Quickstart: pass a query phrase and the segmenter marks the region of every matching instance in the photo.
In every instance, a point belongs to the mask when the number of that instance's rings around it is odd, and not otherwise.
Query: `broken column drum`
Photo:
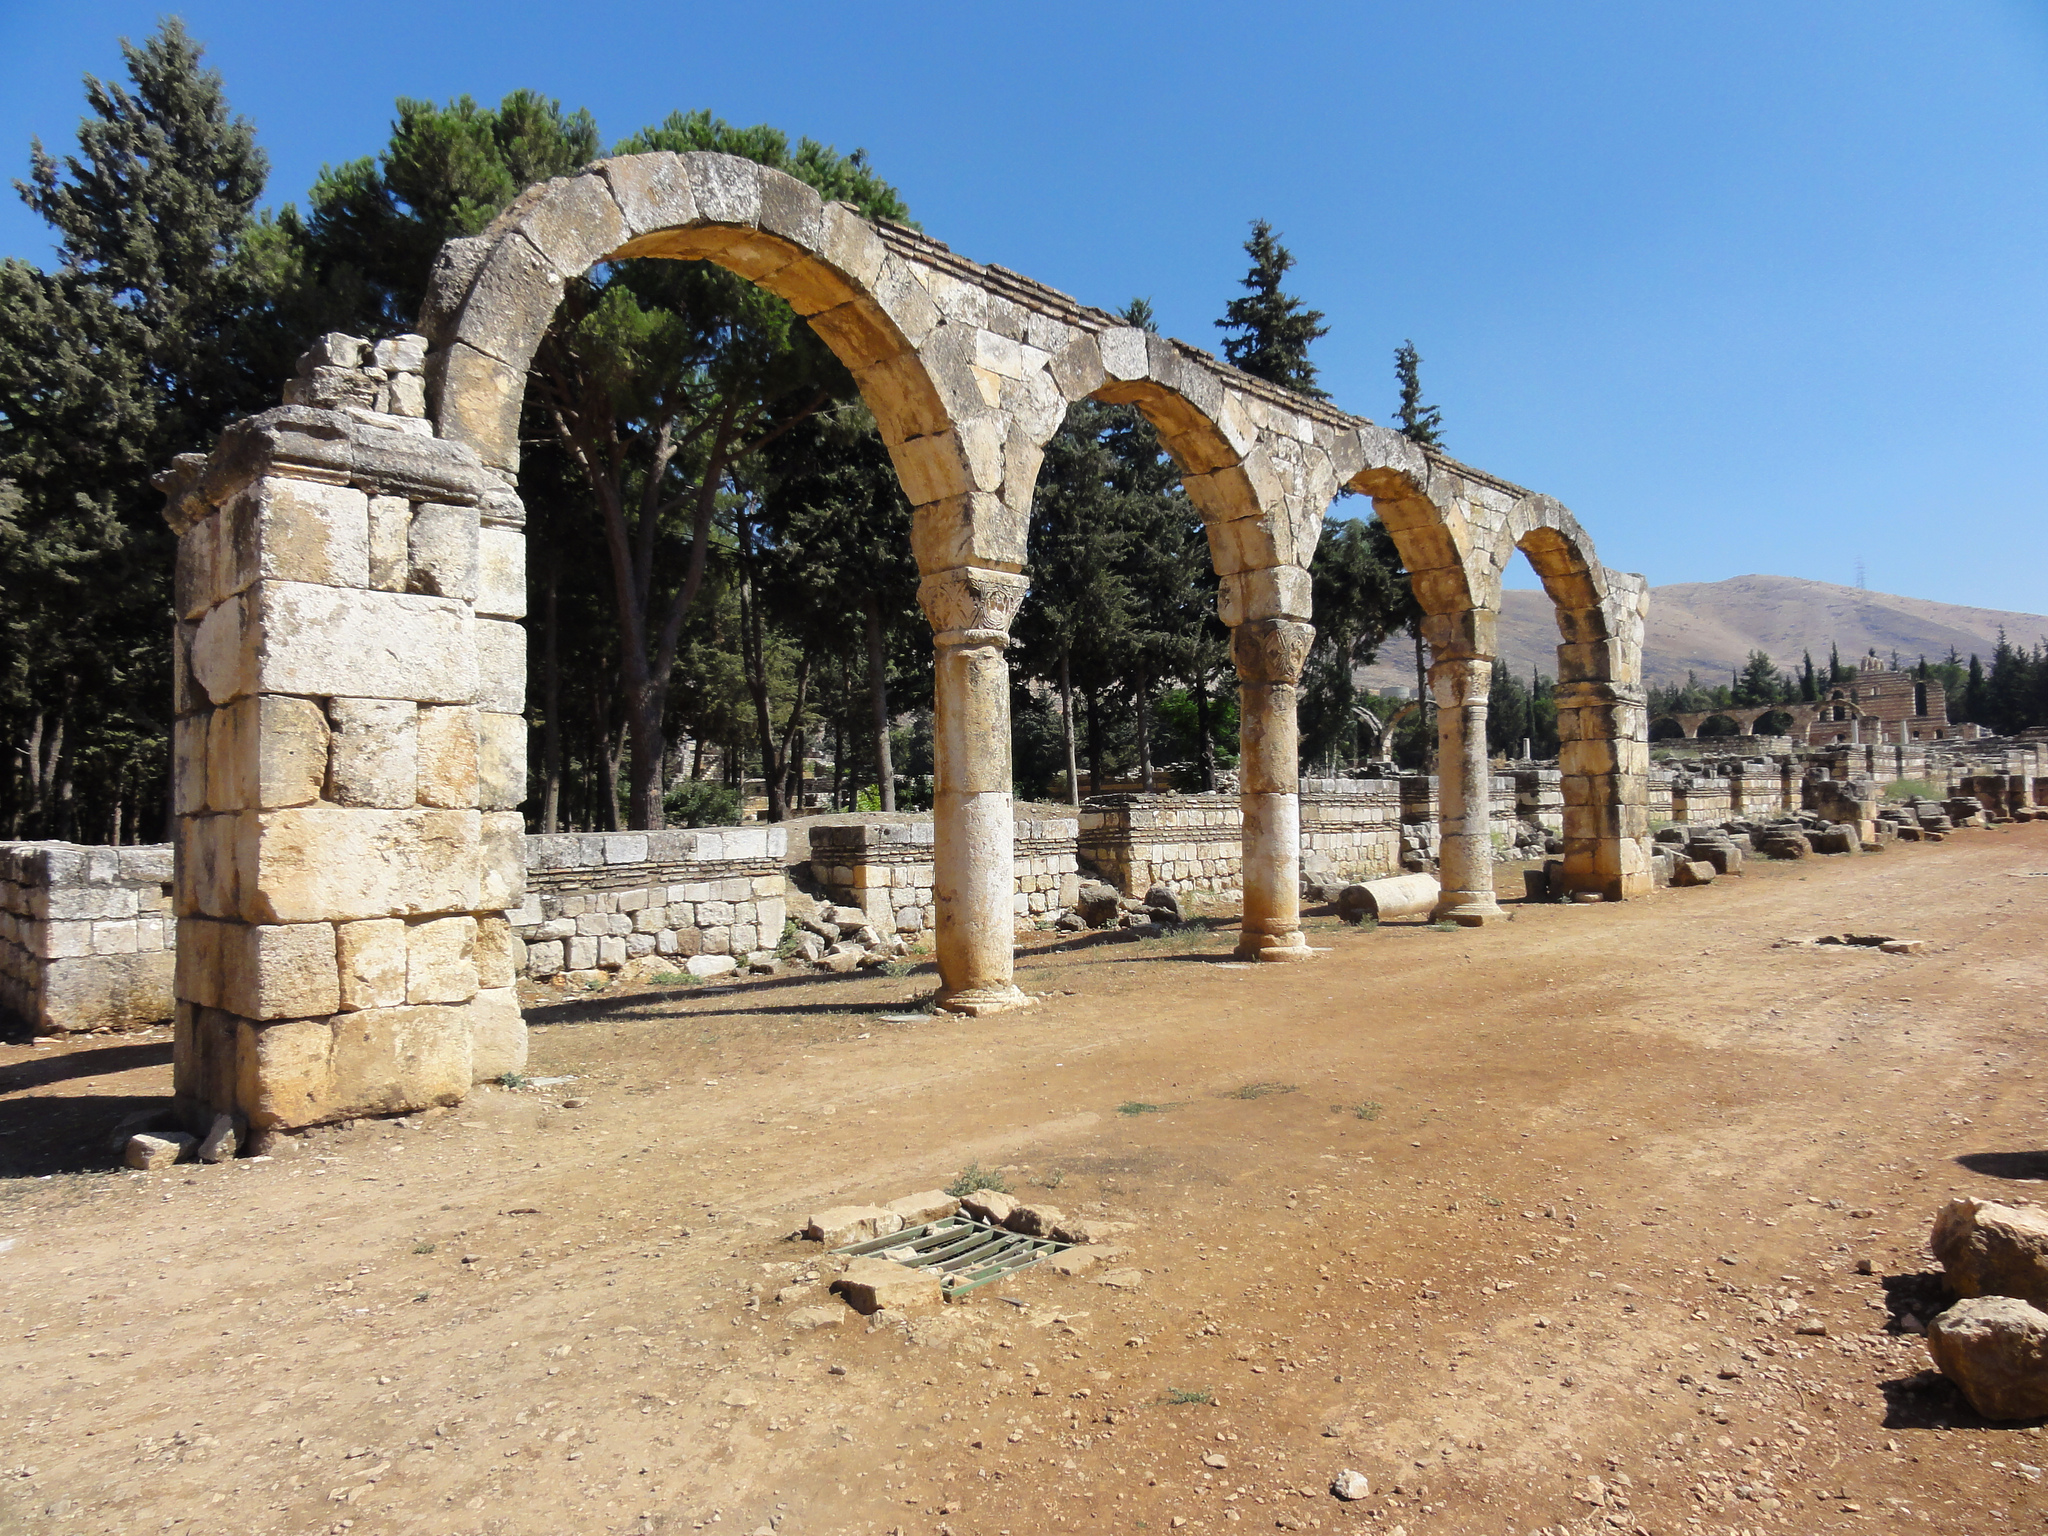
[[[1295,688],[1313,634],[1309,567],[1327,508],[1344,488],[1370,495],[1401,551],[1426,614],[1488,636],[1508,552],[1527,548],[1561,612],[1560,674],[1639,688],[1639,675],[1566,672],[1570,646],[1640,636],[1643,582],[1603,570],[1566,510],[1321,401],[1292,393],[1008,271],[967,261],[919,232],[863,218],[783,173],[728,155],[662,153],[614,158],[526,190],[479,236],[449,242],[435,259],[417,340],[381,343],[375,357],[315,358],[292,393],[301,416],[248,430],[283,434],[256,456],[225,442],[202,473],[204,512],[174,486],[173,521],[193,525],[258,481],[319,486],[321,573],[271,571],[302,557],[275,520],[223,544],[261,567],[262,588],[215,590],[183,620],[208,632],[208,697],[180,713],[185,918],[238,925],[236,957],[266,998],[296,974],[312,978],[277,1020],[335,1020],[312,929],[334,936],[334,989],[359,970],[382,977],[374,1008],[468,1010],[506,1023],[465,1035],[448,1014],[422,1014],[380,1043],[329,1025],[324,1070],[379,1084],[383,1108],[462,1092],[470,1073],[503,1060],[519,1020],[495,969],[460,1000],[461,942],[474,923],[473,956],[489,954],[492,915],[517,899],[517,819],[500,786],[523,779],[521,606],[461,589],[465,538],[482,537],[482,569],[517,570],[519,429],[530,362],[568,282],[598,264],[640,257],[711,261],[785,299],[847,366],[876,421],[913,510],[911,540],[934,633],[938,725],[934,892],[944,1007],[977,1013],[1024,1003],[1013,981],[1007,629],[1026,593],[1026,533],[1043,449],[1075,400],[1130,403],[1155,426],[1204,522],[1243,684],[1245,954],[1300,956]],[[274,1102],[284,1057],[260,1045],[267,1018],[215,999],[221,966],[180,967],[186,1083],[206,1102]],[[287,803],[211,803],[197,786],[231,762],[300,772]],[[417,797],[343,792],[391,738],[412,743]],[[327,1087],[284,1114],[300,1120],[336,1117],[366,1095]],[[492,782],[491,798],[466,801],[437,776],[458,759]],[[420,998],[388,978],[430,919],[459,925],[419,936]],[[1482,913],[1492,902],[1488,862],[1460,875],[1461,906]],[[273,642],[300,629],[319,636],[317,673],[278,670],[304,647]],[[1464,753],[1443,768],[1448,798],[1484,768]],[[217,656],[246,653],[255,681],[222,678]],[[1611,772],[1588,790],[1604,804],[1631,791]],[[200,1008],[249,1022],[250,1035],[200,1022]],[[1573,878],[1628,864],[1609,849]],[[467,1065],[428,1041],[470,1039]],[[237,643],[210,609],[234,600]],[[1627,836],[1627,818],[1608,818],[1604,837]]]

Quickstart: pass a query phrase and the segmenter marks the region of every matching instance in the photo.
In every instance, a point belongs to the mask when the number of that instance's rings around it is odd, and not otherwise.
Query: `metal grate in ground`
[[[939,1270],[944,1294],[948,1302],[1069,1248],[1071,1244],[1019,1234],[964,1216],[957,1215],[832,1250],[838,1255],[878,1257],[910,1267]]]

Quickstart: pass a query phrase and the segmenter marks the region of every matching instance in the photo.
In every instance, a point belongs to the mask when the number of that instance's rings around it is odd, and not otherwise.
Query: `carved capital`
[[[1493,660],[1482,656],[1454,655],[1433,660],[1429,668],[1431,691],[1440,710],[1473,706],[1485,707],[1489,698]]]
[[[1280,619],[1245,622],[1232,631],[1232,652],[1239,678],[1245,682],[1292,685],[1298,681],[1317,633],[1309,623]]]
[[[925,576],[919,584],[919,601],[940,645],[1007,644],[1009,629],[1029,589],[1029,579],[1020,574],[970,567],[961,567]]]

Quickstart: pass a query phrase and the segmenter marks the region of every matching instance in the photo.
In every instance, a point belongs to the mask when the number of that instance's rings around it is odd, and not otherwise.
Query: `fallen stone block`
[[[817,963],[820,968],[836,974],[845,974],[856,968],[867,954],[860,946],[839,943],[826,950]]]
[[[2048,1209],[2036,1204],[2008,1204],[1963,1198],[1950,1201],[1937,1215],[1929,1246],[1944,1268],[1950,1287],[1961,1297],[2010,1296],[2038,1305],[2048,1305]]]
[[[696,955],[688,958],[684,963],[684,969],[688,974],[703,979],[710,979],[730,974],[738,969],[738,962],[729,955]]]
[[[1915,939],[1886,939],[1878,946],[1883,953],[1902,955],[1911,955],[1923,953],[1927,941]]]
[[[1927,1327],[1927,1344],[1938,1370],[1960,1388],[1975,1409],[1986,1418],[2000,1420],[2027,1418],[2048,1414],[2048,1315],[2025,1301],[2005,1296],[1984,1296],[1962,1301],[1935,1318]]]
[[[1066,1276],[1077,1276],[1093,1268],[1098,1261],[1098,1254],[1083,1250],[1071,1250],[1056,1254],[1044,1262],[1056,1273]]]
[[[904,1221],[900,1215],[882,1206],[844,1206],[825,1209],[811,1215],[804,1230],[805,1238],[822,1243],[827,1248],[837,1248],[878,1236],[888,1236],[903,1229]]]
[[[961,1210],[968,1215],[997,1226],[1006,1226],[1012,1213],[1018,1208],[1019,1202],[1005,1192],[994,1190],[981,1190],[969,1194],[961,1198]]]
[[[1712,864],[1700,860],[1680,859],[1673,863],[1671,883],[1676,888],[1709,885],[1717,876],[1717,872]]]
[[[1854,854],[1863,851],[1860,836],[1855,827],[1843,825],[1829,828],[1813,833],[1809,839],[1814,852],[1822,854]]]
[[[943,1219],[956,1213],[960,1207],[960,1201],[942,1190],[928,1190],[887,1202],[884,1208],[900,1217],[905,1227],[915,1226]]]
[[[240,1129],[233,1115],[223,1113],[215,1116],[208,1133],[197,1149],[198,1160],[208,1163],[231,1161],[235,1158],[242,1138]]]
[[[924,1269],[912,1269],[882,1258],[857,1258],[832,1286],[853,1309],[867,1316],[883,1310],[900,1311],[935,1308],[943,1303],[943,1292],[939,1273]]]
[[[165,1132],[136,1134],[129,1139],[125,1150],[124,1159],[128,1167],[144,1171],[155,1171],[170,1167],[182,1160],[195,1146],[196,1139],[187,1133]]]
[[[1051,1238],[1055,1229],[1065,1221],[1065,1215],[1057,1208],[1046,1205],[1019,1205],[1011,1213],[1006,1224],[1009,1230],[1031,1237]]]
[[[788,1313],[785,1322],[794,1331],[811,1331],[822,1328],[839,1326],[843,1318],[844,1308],[819,1305],[800,1307]]]

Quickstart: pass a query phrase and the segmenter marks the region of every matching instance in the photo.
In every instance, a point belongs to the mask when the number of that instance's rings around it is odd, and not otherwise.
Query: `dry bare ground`
[[[532,1072],[560,1084],[484,1092],[455,1112],[311,1136],[296,1157],[148,1174],[114,1171],[98,1145],[118,1115],[168,1088],[167,1037],[1,1047],[0,1325],[0,1528],[50,1533],[734,1533],[1354,1530],[1422,1532],[2040,1531],[2048,1514],[2042,1425],[1984,1425],[1936,1378],[1908,1319],[1939,1305],[1923,1242],[1937,1204],[1957,1192],[2027,1199],[2048,1179],[2043,1002],[2048,962],[2048,825],[2034,823],[1854,858],[1816,859],[1618,907],[1530,907],[1489,931],[1314,926],[1329,954],[1300,968],[1231,965],[1227,933],[1031,950],[1019,971],[1040,1007],[984,1021],[900,1017],[932,986],[928,973],[537,998]],[[1022,1197],[1133,1225],[1089,1274],[1028,1273],[930,1319],[793,1330],[816,1252],[786,1236],[813,1207],[928,1189],[971,1163],[999,1170]],[[1926,938],[1924,955],[1772,947],[1780,936],[1849,929]],[[1345,1505],[1327,1491],[1341,1468],[1367,1474],[1372,1495]]]

